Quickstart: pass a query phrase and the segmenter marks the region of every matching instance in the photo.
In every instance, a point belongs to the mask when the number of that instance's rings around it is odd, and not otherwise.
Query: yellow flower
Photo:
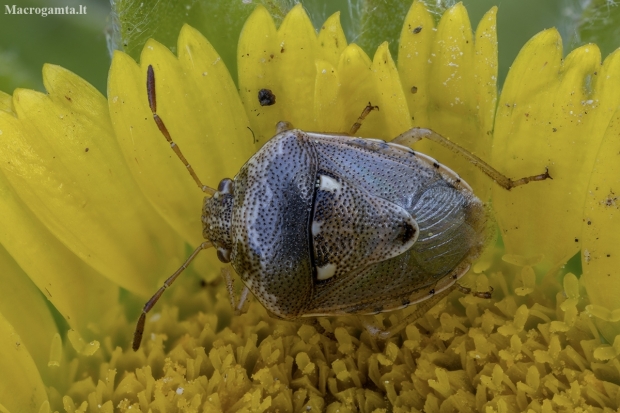
[[[0,265],[3,270],[0,307],[0,412],[111,411],[396,411],[611,411],[619,408],[620,342],[619,220],[620,86],[620,53],[613,53],[602,65],[596,45],[583,46],[561,60],[561,40],[554,29],[540,33],[521,50],[497,99],[497,49],[494,8],[486,14],[474,34],[464,7],[457,3],[436,22],[421,2],[414,2],[404,22],[396,64],[385,43],[379,46],[372,60],[356,45],[347,43],[336,13],[316,33],[301,5],[293,8],[277,30],[267,10],[257,7],[245,25],[238,47],[238,89],[216,52],[202,35],[186,25],[180,33],[176,56],[155,41],[147,42],[138,64],[120,51],[113,57],[106,99],[79,77],[57,66],[47,65],[42,73],[47,94],[17,89],[12,96],[0,93],[0,245]],[[221,266],[212,252],[202,253],[148,317],[143,347],[135,354],[130,348],[131,334],[142,304],[201,241],[200,208],[203,196],[155,126],[147,101],[146,68],[151,64],[156,72],[158,112],[202,181],[213,186],[224,177],[233,177],[246,160],[274,134],[274,124],[283,119],[304,130],[346,132],[369,101],[381,108],[368,116],[358,135],[389,140],[413,126],[429,127],[479,155],[512,178],[541,173],[547,166],[554,179],[504,191],[464,160],[425,141],[417,147],[458,171],[484,200],[491,200],[504,247],[491,245],[463,282],[480,291],[496,289],[491,300],[455,293],[387,342],[374,340],[355,317],[321,318],[318,326],[273,320],[256,301],[241,317],[233,314],[225,289],[214,281]],[[375,316],[372,321],[384,327],[396,324],[415,309]],[[559,272],[581,250],[583,274]],[[261,106],[256,96],[266,87],[277,97],[275,105]]]

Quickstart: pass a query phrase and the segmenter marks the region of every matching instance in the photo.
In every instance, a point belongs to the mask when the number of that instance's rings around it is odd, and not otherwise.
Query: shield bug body
[[[234,179],[223,186],[224,190],[205,200],[203,213],[204,235],[219,251],[218,257],[230,262],[245,284],[269,311],[281,318],[352,313],[374,313],[402,307],[425,298],[448,287],[466,271],[472,259],[478,256],[486,237],[484,208],[468,186],[447,169],[433,166],[433,160],[401,146],[378,141],[306,132],[294,129],[278,133],[246,163]]]
[[[289,319],[312,316],[348,314],[370,314],[397,309],[430,298],[454,285],[457,279],[466,273],[472,261],[479,256],[487,238],[487,215],[483,204],[473,193],[471,187],[450,170],[429,157],[411,150],[410,144],[424,137],[434,140],[460,153],[507,189],[530,181],[550,178],[547,173],[514,181],[503,176],[481,160],[430,130],[414,128],[390,142],[289,129],[285,123],[279,124],[279,132],[248,161],[234,178],[221,180],[217,190],[203,186],[170,137],[163,123],[156,113],[154,73],[150,66],[147,83],[150,104],[156,122],[198,184],[209,195],[204,200],[202,219],[205,242],[145,305],[134,338],[134,350],[139,347],[146,314],[162,294],[200,250],[213,246],[222,262],[230,262],[246,286],[269,312],[280,318]],[[368,106],[354,129],[373,108]]]

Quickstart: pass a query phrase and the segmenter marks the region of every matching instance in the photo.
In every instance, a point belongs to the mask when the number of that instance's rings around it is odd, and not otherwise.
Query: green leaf
[[[389,49],[392,56],[397,56],[398,44],[404,20],[411,5],[411,0],[362,0],[362,8],[361,19],[359,27],[359,36],[355,40],[371,57],[380,44],[385,41],[389,41]]]
[[[35,89],[42,89],[42,83],[38,74],[24,62],[20,58],[18,52],[12,51],[0,50],[0,90],[10,92],[19,87]]]
[[[11,94],[16,87],[36,89],[43,92],[43,84],[41,80],[41,69],[46,62],[60,65],[78,74],[100,90],[105,91],[109,61],[106,44],[105,28],[108,9],[98,1],[92,0],[69,1],[61,4],[47,0],[22,0],[7,5],[15,4],[16,14],[8,13],[3,5],[0,17],[0,89]],[[17,14],[17,8],[29,9],[48,8],[52,6],[73,7],[79,8],[80,4],[87,9],[87,14],[49,14],[45,17],[41,14]]]
[[[167,0],[144,0],[139,2],[131,0],[112,0],[112,10],[113,32],[111,38],[111,47],[129,54],[133,58],[137,61],[147,39],[153,38],[176,53],[177,39],[183,24],[188,24],[197,29],[207,37],[235,78],[236,70],[236,51],[238,38],[246,19],[259,3],[266,7],[278,24],[295,3],[293,0],[262,0],[255,2],[250,1],[208,0],[183,0],[179,1]]]
[[[596,43],[602,51],[603,58],[619,47],[620,31],[620,7],[616,2],[604,0],[596,0],[591,2],[583,11],[579,17],[575,42],[579,44]]]

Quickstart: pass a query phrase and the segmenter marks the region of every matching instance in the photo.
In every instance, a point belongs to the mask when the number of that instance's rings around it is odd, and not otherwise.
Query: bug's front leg
[[[234,311],[235,315],[239,315],[243,314],[247,312],[247,307],[248,301],[249,291],[248,287],[244,285],[243,289],[240,294],[238,300],[237,299],[234,289],[234,281],[230,267],[225,267],[221,269],[222,278],[223,276],[225,283],[229,296],[231,306]]]
[[[478,157],[467,150],[432,130],[423,128],[412,128],[393,139],[391,142],[405,146],[410,147],[415,143],[423,138],[425,138],[440,144],[445,147],[462,156],[501,186],[508,191],[514,187],[526,184],[532,181],[540,181],[548,179],[552,179],[547,168],[543,174],[535,175],[513,180],[507,177]]]

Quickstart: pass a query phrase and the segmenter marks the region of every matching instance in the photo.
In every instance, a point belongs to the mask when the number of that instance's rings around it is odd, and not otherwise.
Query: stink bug
[[[479,255],[487,238],[487,215],[483,204],[474,194],[470,186],[451,170],[425,155],[411,150],[410,145],[422,138],[427,138],[446,146],[465,157],[507,190],[531,181],[551,178],[547,172],[513,181],[499,173],[485,162],[429,129],[413,128],[389,142],[351,137],[345,134],[314,133],[294,129],[284,122],[279,123],[277,134],[252,156],[233,179],[223,178],[216,190],[203,185],[171,137],[161,118],[157,114],[154,71],[150,65],[147,74],[148,101],[157,125],[200,188],[206,193],[202,213],[204,241],[144,306],[134,336],[133,349],[139,349],[146,315],[166,289],[202,249],[214,247],[221,262],[230,263],[245,284],[241,301],[251,292],[270,313],[281,319],[348,314],[373,314],[405,307],[449,291]],[[369,104],[348,134],[353,135],[373,107]],[[229,275],[227,281],[230,293],[232,282]]]

